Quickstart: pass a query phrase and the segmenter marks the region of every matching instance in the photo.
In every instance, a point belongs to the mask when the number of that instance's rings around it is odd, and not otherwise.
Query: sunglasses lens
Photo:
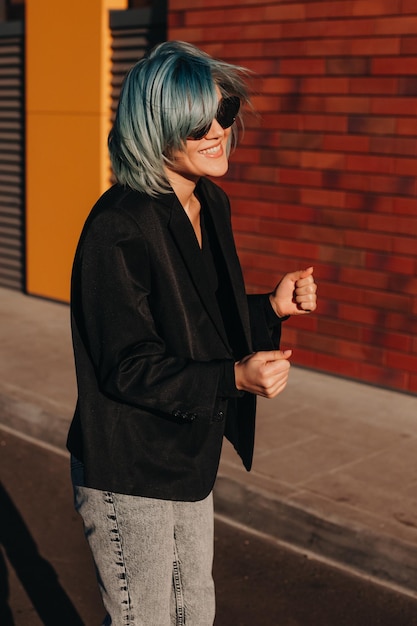
[[[216,115],[216,120],[224,130],[231,127],[235,120],[240,108],[240,99],[236,95],[228,98],[222,98],[219,103]],[[189,139],[198,140],[202,139],[210,131],[211,123],[205,127],[194,131],[189,135]]]
[[[217,114],[216,119],[223,129],[231,127],[234,122],[239,111],[240,105],[240,99],[236,96],[226,98],[222,98],[220,101]]]

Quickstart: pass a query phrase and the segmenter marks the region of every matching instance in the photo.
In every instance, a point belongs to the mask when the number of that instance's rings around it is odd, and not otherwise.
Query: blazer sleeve
[[[130,216],[120,211],[108,211],[92,220],[81,238],[74,265],[72,284],[72,298],[73,336],[78,337],[82,345],[81,350],[86,353],[93,366],[100,391],[116,400],[148,410],[172,414],[183,412],[185,406],[193,419],[198,416],[211,417],[214,413],[218,396],[219,380],[224,368],[224,360],[198,361],[168,353],[163,339],[158,333],[157,322],[151,309],[152,277],[148,246],[145,238]]]
[[[281,325],[288,317],[279,318],[274,312],[270,303],[268,294],[254,294],[247,297],[248,303],[252,342],[253,351],[275,350],[280,348],[281,330]]]

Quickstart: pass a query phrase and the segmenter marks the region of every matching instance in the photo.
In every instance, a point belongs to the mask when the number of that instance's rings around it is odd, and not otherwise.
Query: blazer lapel
[[[230,350],[230,346],[228,341],[220,311],[215,298],[208,288],[208,280],[202,257],[201,251],[191,224],[189,219],[175,194],[166,197],[172,199],[171,210],[171,214],[168,227],[185,262],[196,290],[213,323],[226,347]]]
[[[202,196],[206,198],[206,205],[207,209],[210,213],[225,262],[226,268],[229,274],[232,290],[236,303],[238,313],[240,316],[248,350],[250,350],[252,344],[251,337],[249,313],[244,280],[237,254],[232,229],[228,220],[229,205],[225,206],[225,202],[222,197],[218,195],[208,198],[211,195],[205,184],[205,180],[201,179],[197,190]]]

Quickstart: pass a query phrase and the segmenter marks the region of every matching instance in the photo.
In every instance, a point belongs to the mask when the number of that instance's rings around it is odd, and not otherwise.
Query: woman
[[[229,202],[223,191],[206,177],[219,177],[227,173],[229,149],[236,138],[235,120],[242,105],[249,102],[244,70],[214,59],[183,41],[162,43],[132,68],[125,80],[108,146],[117,183],[100,198],[86,221],[74,260],[71,303],[73,339],[78,387],[78,402],[68,438],[77,511],[82,515],[107,615],[104,624],[160,626],[176,625],[203,626],[213,625],[215,608],[212,574],[213,542],[212,493],[224,434],[231,440],[248,471],[252,463],[256,393],[272,399],[286,387],[291,352],[278,350],[282,318],[316,309],[316,289],[311,268],[286,275],[272,293],[246,297],[231,228]]]

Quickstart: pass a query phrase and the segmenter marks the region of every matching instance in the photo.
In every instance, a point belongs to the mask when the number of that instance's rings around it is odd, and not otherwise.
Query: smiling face
[[[214,119],[209,130],[206,135],[200,139],[187,139],[185,143],[184,150],[177,151],[171,155],[172,167],[167,168],[167,174],[171,184],[175,187],[175,183],[188,181],[195,184],[201,176],[221,177],[228,171],[228,142],[231,132],[231,128],[223,129],[217,120]],[[219,101],[221,97],[220,91],[217,89]]]

